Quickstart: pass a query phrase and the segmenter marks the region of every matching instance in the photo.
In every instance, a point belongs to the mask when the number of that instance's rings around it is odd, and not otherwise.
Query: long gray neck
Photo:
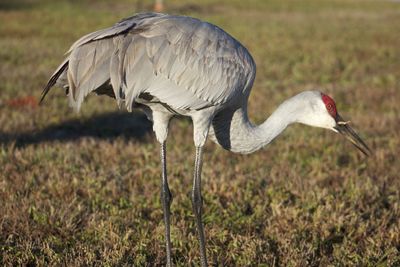
[[[297,121],[299,116],[302,116],[302,109],[304,106],[301,100],[296,96],[287,100],[280,105],[267,120],[258,126],[254,125],[249,121],[247,113],[247,107],[242,107],[234,111],[228,112],[222,112],[216,116],[213,122],[213,127],[211,127],[210,135],[212,140],[220,145],[224,148],[233,152],[247,154],[258,150],[271,142],[290,124]]]

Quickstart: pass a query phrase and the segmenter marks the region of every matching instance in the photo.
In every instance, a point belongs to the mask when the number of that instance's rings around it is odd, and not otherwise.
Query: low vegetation
[[[204,154],[203,184],[207,248],[210,261],[214,266],[400,266],[400,165],[396,159],[400,152],[400,4],[395,1],[352,0],[308,1],[223,0],[190,1],[166,0],[167,12],[195,16],[219,25],[238,39],[250,50],[258,66],[256,81],[250,98],[249,113],[255,123],[261,122],[286,98],[305,89],[320,88],[334,98],[343,117],[348,118],[374,151],[372,157],[366,158],[341,137],[331,132],[299,125],[292,126],[272,144],[257,153],[245,156],[232,154],[208,142]],[[74,113],[68,106],[62,90],[53,90],[43,106],[36,105],[42,88],[72,42],[84,34],[109,25],[136,12],[152,9],[152,1],[96,1],[4,0],[0,5],[0,266],[127,266],[152,266],[165,264],[164,229],[160,200],[160,179],[159,148],[151,132],[151,125],[140,112],[128,113],[119,110],[111,98],[90,96],[79,114]],[[167,149],[170,185],[174,198],[172,206],[172,229],[173,259],[177,266],[198,266],[199,252],[189,194],[194,153],[191,122],[184,119],[173,121]]]

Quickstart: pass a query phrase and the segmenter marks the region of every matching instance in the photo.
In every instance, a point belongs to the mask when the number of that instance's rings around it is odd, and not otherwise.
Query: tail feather
[[[40,100],[40,105],[48,93],[54,85],[68,86],[70,105],[78,110],[85,97],[91,92],[94,91],[101,94],[106,94],[115,97],[120,101],[121,85],[122,80],[120,62],[124,62],[123,58],[127,49],[119,45],[123,44],[128,45],[133,41],[130,39],[126,42],[120,42],[130,33],[138,33],[145,30],[144,24],[151,25],[153,18],[156,19],[165,15],[154,13],[147,13],[143,14],[138,14],[130,18],[123,20],[111,27],[87,34],[73,44],[66,54],[69,55],[53,74],[43,90]],[[117,63],[118,68],[110,74],[110,62]],[[125,49],[123,53],[116,53],[122,49]],[[131,31],[139,26],[135,31]],[[120,57],[115,60],[114,57]],[[110,87],[109,83],[113,84]]]
[[[50,90],[56,83],[59,78],[68,68],[69,58],[68,58],[64,60],[64,61],[57,69],[51,77],[42,92],[41,97],[39,104],[41,104],[46,96]]]

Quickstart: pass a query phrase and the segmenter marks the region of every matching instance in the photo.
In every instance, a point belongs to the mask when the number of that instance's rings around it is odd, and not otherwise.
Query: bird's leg
[[[205,243],[205,238],[203,225],[202,220],[202,204],[201,185],[201,181],[202,159],[202,146],[196,147],[196,151],[195,164],[193,184],[192,193],[191,198],[192,196],[192,203],[193,209],[195,216],[199,242],[200,244],[200,248],[201,266],[203,267],[207,266],[206,250]]]
[[[193,132],[194,142],[196,149],[194,172],[193,182],[193,186],[192,190],[191,195],[193,210],[195,217],[200,247],[201,266],[206,267],[207,265],[205,238],[204,229],[202,221],[202,207],[201,182],[202,160],[202,155],[203,147],[207,139],[208,134],[211,123],[215,114],[215,109],[211,108],[202,110],[196,113],[192,116],[193,124]]]
[[[152,111],[148,114],[153,121],[153,130],[155,133],[157,140],[160,144],[160,156],[161,160],[162,172],[161,201],[163,210],[165,229],[166,252],[167,256],[166,266],[172,266],[171,253],[170,228],[170,206],[172,201],[172,197],[171,193],[169,189],[167,177],[166,158],[166,141],[168,133],[168,126],[172,115],[167,112]]]
[[[160,156],[161,154],[162,176],[161,200],[163,208],[164,219],[165,229],[166,247],[167,261],[167,265],[168,267],[172,266],[171,256],[171,252],[170,229],[170,206],[172,201],[172,197],[168,184],[166,168],[166,144],[164,141],[161,145]]]

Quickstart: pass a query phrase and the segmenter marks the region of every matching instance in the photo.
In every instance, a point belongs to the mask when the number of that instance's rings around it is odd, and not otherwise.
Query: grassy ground
[[[333,96],[343,117],[350,118],[375,153],[367,160],[345,140],[331,132],[298,125],[292,126],[270,146],[252,155],[245,156],[232,154],[209,142],[206,147],[203,184],[207,246],[210,263],[222,266],[400,266],[400,164],[396,159],[400,152],[400,4],[388,1],[337,0],[333,1],[268,1],[262,0],[186,1],[167,1],[168,12],[191,15],[216,23],[241,41],[251,51],[258,65],[257,77],[250,100],[249,112],[254,122],[261,122],[284,99],[304,89],[319,88]],[[39,97],[42,88],[72,42],[83,34],[109,25],[135,12],[151,8],[151,2],[135,1],[9,1],[0,2],[0,264],[7,266],[25,265],[34,266],[121,265],[150,266],[164,264],[165,255],[161,206],[159,202],[160,188],[159,150],[151,132],[151,126],[140,113],[129,114],[118,111],[115,103],[107,97],[90,97],[80,114],[71,112],[61,90],[54,90],[42,108],[30,96]],[[194,151],[190,120],[175,120],[172,125],[168,149],[170,187],[174,196],[172,223],[173,260],[178,266],[199,265],[198,246],[189,196]]]

